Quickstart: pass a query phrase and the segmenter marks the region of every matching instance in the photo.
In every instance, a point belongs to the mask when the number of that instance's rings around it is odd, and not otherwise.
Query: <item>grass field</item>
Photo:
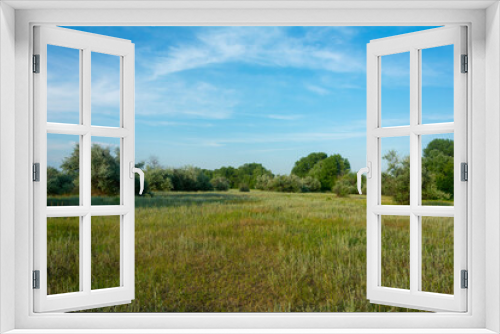
[[[248,193],[230,192],[181,193],[175,192],[158,194],[153,197],[136,197],[136,298],[131,304],[91,310],[95,312],[378,312],[411,310],[369,304],[366,298],[366,201],[364,196],[352,195],[346,199],[327,193],[290,194],[254,191]],[[424,291],[453,293],[453,220],[449,218],[427,218],[422,219]],[[49,294],[78,291],[78,218],[51,218],[48,222],[48,256]],[[382,285],[404,288],[409,288],[409,217],[383,216],[382,221]],[[119,285],[119,217],[92,217],[92,285],[94,289]],[[54,206],[74,202],[73,198],[62,197],[49,199]],[[391,198],[384,198],[384,203],[390,204]],[[428,203],[442,206],[448,203]]]

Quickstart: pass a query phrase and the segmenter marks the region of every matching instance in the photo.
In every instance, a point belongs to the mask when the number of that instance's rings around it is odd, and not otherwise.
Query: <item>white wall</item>
[[[0,270],[1,274],[0,279],[0,333],[14,328],[15,323],[14,308],[15,295],[14,290],[15,283],[14,276],[15,271],[13,255],[15,251],[13,233],[14,235],[15,209],[14,201],[15,183],[14,173],[15,152],[14,145],[15,129],[15,88],[14,83],[15,71],[15,11],[9,6],[4,3],[0,3],[0,123]]]
[[[500,161],[500,76],[500,65],[499,61],[500,51],[500,19],[499,4],[497,3],[487,8],[486,19],[486,70],[486,136],[487,140],[485,144],[486,155],[485,172],[487,176],[486,191],[486,254],[495,254],[500,260],[500,247],[498,240],[500,233],[500,175],[499,171]],[[495,265],[486,265],[486,327],[496,332],[500,332],[499,316],[500,312],[500,287],[499,283],[500,271],[500,261],[496,261]]]

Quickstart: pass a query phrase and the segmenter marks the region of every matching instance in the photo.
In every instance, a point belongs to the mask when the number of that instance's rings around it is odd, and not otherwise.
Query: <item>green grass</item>
[[[153,197],[136,197],[136,298],[131,304],[91,310],[95,312],[378,312],[411,310],[370,304],[366,297],[366,201],[364,196],[351,195],[347,198],[339,198],[332,194],[289,194],[253,191],[247,193],[232,192],[172,193],[157,194]],[[424,250],[423,270],[430,278],[422,284],[426,291],[453,293],[453,226],[448,220],[445,225],[437,218],[427,218],[423,228]],[[383,285],[406,287],[409,283],[409,235],[405,217],[387,216],[383,218]],[[49,249],[65,249],[65,252],[52,252],[53,265],[49,256],[49,271],[61,274],[60,279],[49,279],[49,290],[63,293],[67,288],[78,289],[78,247],[68,245],[78,241],[78,224],[70,224],[69,218],[62,218],[64,224],[74,227],[56,228],[61,222],[49,221],[49,230],[55,230],[48,239]],[[108,221],[117,217],[95,217],[102,225],[96,236],[105,246],[93,254],[92,287],[115,284],[119,264],[116,260],[116,225]],[[50,199],[61,203],[65,198]]]

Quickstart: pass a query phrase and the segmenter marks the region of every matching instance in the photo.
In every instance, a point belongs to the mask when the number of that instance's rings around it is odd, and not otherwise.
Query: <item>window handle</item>
[[[144,173],[140,168],[136,168],[134,163],[132,160],[129,164],[130,172],[130,178],[133,179],[134,179],[134,175],[135,173],[139,174],[140,180],[140,188],[139,195],[142,195],[144,188]]]
[[[357,186],[359,194],[362,194],[361,186],[362,180],[362,174],[365,173],[367,174],[367,178],[371,178],[371,162],[367,162],[367,167],[361,168],[357,173]]]

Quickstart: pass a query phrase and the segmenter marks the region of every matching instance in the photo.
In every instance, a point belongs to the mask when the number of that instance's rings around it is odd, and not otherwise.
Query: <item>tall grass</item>
[[[93,312],[378,312],[410,310],[371,304],[366,298],[366,199],[362,196],[351,195],[347,198],[338,198],[334,195],[325,193],[289,194],[253,191],[249,193],[229,192],[200,193],[165,193],[150,197],[136,197],[136,298],[130,304],[91,310]],[[427,236],[424,248],[432,262],[423,269],[431,278],[428,288],[452,294],[453,272],[452,239],[448,238],[451,228],[429,223],[424,230]],[[401,218],[387,215],[384,219],[384,229],[389,243],[386,251],[395,250],[394,254],[387,253],[384,271],[391,278],[409,264],[408,230],[402,227]],[[99,261],[96,257],[92,275],[93,279],[106,281],[106,276],[117,272],[119,264],[114,261]],[[50,249],[61,249],[75,237],[75,233],[64,233],[48,240]],[[61,280],[49,280],[50,288],[59,292],[64,290],[63,283],[68,279],[61,276]],[[78,272],[70,265],[62,274],[71,276],[78,283]],[[98,232],[104,240],[110,232],[104,229]],[[64,267],[66,262],[60,261],[54,253],[56,263]],[[387,284],[400,284],[389,279]],[[445,277],[443,272],[452,274]],[[67,256],[61,252],[60,257]]]

